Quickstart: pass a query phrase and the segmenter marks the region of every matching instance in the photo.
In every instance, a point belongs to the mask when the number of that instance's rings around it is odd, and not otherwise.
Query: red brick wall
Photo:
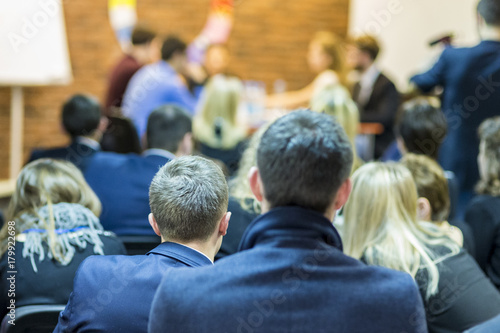
[[[300,88],[312,80],[305,58],[309,40],[316,30],[329,30],[345,35],[347,27],[348,0],[311,0],[307,1],[291,0],[235,0],[236,5],[234,26],[229,45],[233,56],[230,70],[245,79],[253,79],[265,81],[269,88],[276,79],[281,78],[287,81],[290,89]],[[36,146],[48,147],[66,144],[68,139],[60,132],[59,117],[61,101],[77,92],[85,92],[104,97],[108,72],[120,55],[120,50],[108,21],[106,0],[69,0],[64,2],[64,7],[69,47],[74,79],[72,85],[61,87],[47,87],[25,88],[25,105],[24,156],[26,160],[32,148]],[[146,22],[161,34],[176,33],[187,40],[194,38],[204,25],[210,0],[138,0],[138,14],[140,21]],[[8,177],[10,90],[4,87],[0,87],[0,179]]]

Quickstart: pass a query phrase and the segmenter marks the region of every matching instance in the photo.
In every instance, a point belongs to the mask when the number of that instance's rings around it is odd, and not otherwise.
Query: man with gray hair
[[[134,256],[91,256],[80,265],[74,281],[74,288],[66,307],[59,317],[59,322],[54,332],[90,331],[95,332],[146,332],[151,303],[155,292],[165,272],[174,267],[195,267],[211,265],[227,230],[230,214],[227,210],[228,200],[228,187],[221,169],[214,163],[204,158],[191,156],[177,158],[163,166],[154,177],[149,190],[150,208],[149,221],[155,233],[161,236],[162,243],[146,255]]]
[[[257,151],[257,165],[249,173],[250,186],[257,200],[261,201],[263,214],[253,221],[247,229],[240,244],[240,252],[222,259],[213,266],[189,271],[185,269],[167,272],[155,296],[151,310],[148,332],[152,333],[161,332],[243,332],[247,333],[292,332],[408,332],[427,332],[424,310],[418,289],[410,275],[380,267],[368,266],[343,254],[341,238],[332,224],[336,211],[342,207],[348,198],[351,187],[349,177],[353,160],[351,145],[347,136],[340,125],[329,115],[303,110],[290,113],[274,122],[263,135]]]

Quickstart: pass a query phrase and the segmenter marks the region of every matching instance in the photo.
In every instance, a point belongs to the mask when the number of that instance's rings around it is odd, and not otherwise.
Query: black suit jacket
[[[359,109],[361,122],[370,122],[381,123],[384,127],[384,133],[380,134],[375,137],[375,158],[377,159],[381,157],[383,153],[394,139],[393,126],[397,111],[399,107],[401,98],[399,93],[393,82],[381,72],[374,84],[372,92],[368,101],[365,105],[360,105],[359,99],[360,87],[359,83],[356,83],[352,91],[353,99],[357,104]]]
[[[76,166],[83,172],[84,172],[88,164],[89,159],[95,154],[98,150],[74,140],[69,146],[65,147],[56,148],[43,150],[34,150],[31,155],[28,162],[43,158],[61,159],[72,163]]]

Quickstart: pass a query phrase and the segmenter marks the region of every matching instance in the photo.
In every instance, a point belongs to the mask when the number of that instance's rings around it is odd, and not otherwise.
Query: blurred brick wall
[[[282,78],[287,81],[289,90],[299,88],[310,82],[313,76],[308,69],[305,57],[308,43],[315,31],[322,30],[330,30],[344,36],[347,30],[348,8],[349,0],[236,0],[234,26],[229,45],[233,56],[230,70],[245,79],[263,80],[271,90],[274,80]],[[24,156],[27,160],[32,147],[48,147],[66,144],[68,139],[61,133],[59,122],[60,104],[68,97],[77,92],[85,92],[93,94],[103,99],[105,92],[108,72],[120,55],[120,50],[108,21],[106,0],[66,0],[64,4],[68,41],[74,79],[72,85],[61,87],[47,87],[25,88],[25,107]],[[211,0],[138,0],[138,14],[140,22],[145,22],[162,34],[175,33],[189,41],[203,28]],[[10,89],[0,86],[0,179],[8,177]]]

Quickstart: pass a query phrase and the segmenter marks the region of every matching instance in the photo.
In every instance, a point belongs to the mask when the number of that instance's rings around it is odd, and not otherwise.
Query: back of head
[[[403,140],[407,152],[426,155],[437,160],[440,146],[446,136],[447,130],[447,123],[444,114],[436,104],[430,99],[419,97],[407,102],[403,105],[397,118],[395,129],[396,136]]]
[[[200,108],[201,108],[199,116],[195,118],[194,133],[195,137],[205,144],[215,148],[230,149],[240,142],[244,137],[246,133],[237,125],[237,114],[243,89],[243,85],[239,79],[235,77],[228,77],[224,75],[217,75],[210,80],[205,89]]]
[[[99,125],[101,117],[101,108],[96,99],[90,96],[79,94],[73,96],[63,104],[62,119],[63,125],[67,133],[73,138],[79,136],[88,136],[93,134]]]
[[[479,129],[479,136],[481,140],[479,158],[479,163],[481,178],[475,190],[480,194],[483,194],[495,196],[500,196],[500,117],[495,117],[486,120],[482,123]]]
[[[353,155],[350,142],[342,127],[330,116],[307,110],[298,110],[280,118],[273,123],[262,136],[257,152],[257,164],[264,189],[264,195],[271,208],[282,206],[297,206],[325,213],[332,203],[340,186],[349,177],[353,161]]]
[[[325,53],[329,55],[332,59],[332,63],[330,69],[335,71],[339,76],[342,83],[344,78],[346,70],[345,63],[345,58],[342,41],[338,36],[330,32],[326,31],[318,31],[315,35],[312,41],[314,43],[318,43],[322,48]]]
[[[161,52],[161,54],[162,60],[166,61],[170,61],[174,55],[178,54],[182,54],[186,52],[187,47],[186,43],[176,36],[168,36],[164,41],[162,45]]]
[[[368,54],[373,61],[375,61],[378,56],[380,51],[380,47],[378,42],[375,37],[368,35],[365,35],[354,38],[351,43],[358,49],[363,52]]]
[[[72,164],[68,162],[60,160],[44,159],[39,159],[28,164],[23,168],[18,177],[15,190],[13,194],[8,208],[7,217],[8,220],[15,220],[21,215],[25,213],[35,213],[37,209],[49,204],[68,203],[77,203],[91,210],[96,216],[100,216],[101,208],[100,201],[86,182],[80,170]]]
[[[407,154],[402,158],[401,163],[408,168],[412,175],[417,188],[418,196],[428,199],[432,210],[431,216],[432,222],[441,222],[447,220],[450,209],[450,201],[448,189],[448,183],[444,172],[437,162],[429,157],[423,155]]]
[[[477,10],[480,16],[485,20],[486,24],[492,26],[500,28],[500,0],[480,0],[478,4]]]
[[[166,105],[160,107],[152,112],[148,118],[147,129],[147,145],[149,149],[155,148],[158,149],[163,149],[175,154],[177,152],[180,143],[186,134],[192,132],[192,123],[190,115],[181,108],[174,105]]]
[[[156,33],[149,29],[143,26],[137,26],[132,30],[131,42],[133,46],[141,46],[149,44],[155,37],[156,39]]]
[[[187,156],[174,159],[161,168],[155,176],[151,184],[149,192],[151,211],[157,222],[162,235],[167,241],[187,242],[196,240],[201,241],[207,240],[213,233],[219,222],[227,210],[228,202],[228,187],[224,176],[220,168],[213,162],[205,158],[194,156]]]

